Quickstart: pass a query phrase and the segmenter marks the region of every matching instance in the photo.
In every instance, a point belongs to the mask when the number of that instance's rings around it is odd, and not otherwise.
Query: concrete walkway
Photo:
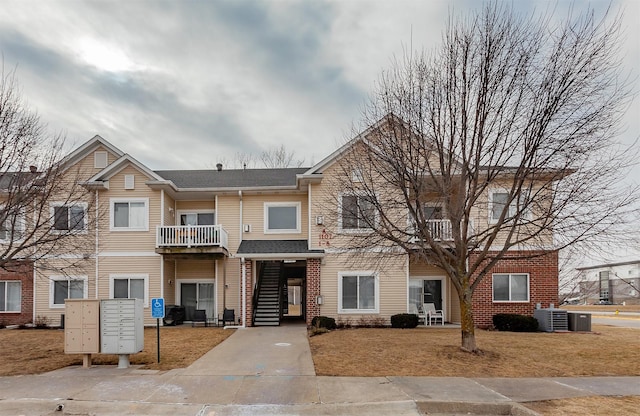
[[[199,416],[244,415],[333,415],[361,415],[482,414],[504,414],[535,415],[519,403],[531,401],[599,395],[640,395],[640,377],[532,378],[513,379],[501,378],[367,377],[315,377],[305,326],[286,326],[275,328],[254,328],[237,330],[232,336],[187,368],[164,372],[103,366],[90,368],[70,367],[40,375],[0,377],[0,415],[195,415]],[[60,405],[65,407],[59,411],[54,410]]]

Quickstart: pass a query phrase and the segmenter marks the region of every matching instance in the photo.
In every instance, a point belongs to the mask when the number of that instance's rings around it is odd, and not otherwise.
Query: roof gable
[[[123,156],[125,153],[97,134],[95,136],[70,153],[62,159],[62,166],[68,167],[73,165],[89,155],[94,150],[102,146],[110,152],[114,154],[119,158]]]
[[[128,154],[124,154],[118,159],[92,177],[86,182],[93,182],[106,181],[128,166],[133,166],[148,177],[150,179],[157,181],[165,181],[165,180],[140,162]]]

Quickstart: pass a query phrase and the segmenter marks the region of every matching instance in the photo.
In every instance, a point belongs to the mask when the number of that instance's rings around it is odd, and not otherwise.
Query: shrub
[[[49,326],[49,318],[45,316],[39,315],[35,317],[34,325],[35,327],[41,329],[48,328]]]
[[[538,322],[534,317],[516,314],[497,314],[493,316],[493,324],[496,329],[500,331],[527,332],[534,332],[538,331]]]
[[[323,316],[317,316],[312,319],[311,325],[316,328],[325,328],[329,330],[330,330],[336,329],[336,322],[334,318]]]
[[[402,313],[391,316],[391,328],[414,328],[418,326],[419,320],[416,314]]]

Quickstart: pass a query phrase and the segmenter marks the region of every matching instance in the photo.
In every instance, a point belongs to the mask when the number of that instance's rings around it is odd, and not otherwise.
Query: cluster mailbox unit
[[[110,299],[101,301],[101,352],[109,354],[119,354],[119,368],[127,368],[129,364],[128,354],[133,354],[142,351],[144,347],[143,302],[141,299]]]
[[[129,355],[142,351],[144,346],[143,303],[142,299],[111,299],[105,300],[89,299],[67,299],[65,303],[65,353],[72,354],[84,354],[83,366],[88,368],[91,364],[91,353],[119,354],[118,368],[129,368]]]

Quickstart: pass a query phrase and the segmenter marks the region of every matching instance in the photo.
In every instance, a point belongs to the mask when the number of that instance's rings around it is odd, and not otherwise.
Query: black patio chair
[[[205,310],[196,310],[195,309],[194,314],[192,321],[192,326],[195,326],[197,322],[198,323],[204,323],[204,326],[207,327],[208,323]]]

